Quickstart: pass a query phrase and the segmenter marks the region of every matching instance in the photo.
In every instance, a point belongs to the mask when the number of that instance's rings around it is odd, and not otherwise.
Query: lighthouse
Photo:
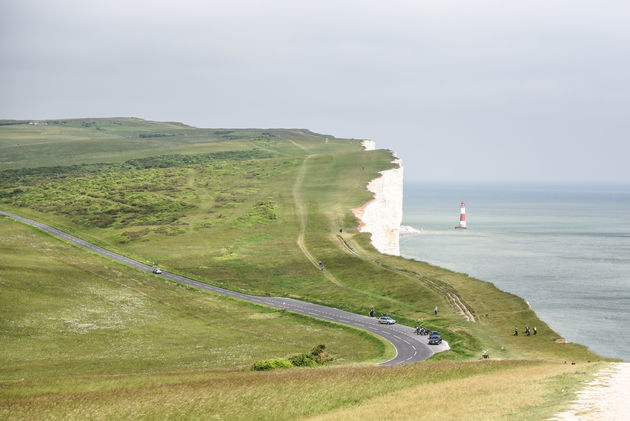
[[[461,202],[460,213],[460,219],[459,226],[456,227],[456,229],[465,229],[467,228],[466,223],[466,212],[465,205],[464,201]]]

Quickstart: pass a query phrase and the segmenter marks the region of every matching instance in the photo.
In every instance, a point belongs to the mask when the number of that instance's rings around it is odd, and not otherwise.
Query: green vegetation
[[[588,379],[596,366],[582,365],[577,366],[523,361],[496,361],[492,362],[427,364],[396,367],[368,366],[260,371],[194,371],[109,377],[101,376],[49,379],[45,381],[25,381],[1,387],[0,413],[10,419],[127,419],[131,418],[154,419],[207,419],[209,414],[218,419],[240,420],[263,419],[289,420],[320,416],[333,419],[435,419],[436,413],[443,420],[480,419],[545,419],[563,409],[567,401],[575,397],[575,384]]]
[[[370,334],[334,324],[247,303],[180,285],[103,259],[5,218],[0,218],[0,282],[0,330],[2,337],[2,351],[0,355],[0,380],[5,382],[23,379],[45,379],[49,377],[135,373],[225,368],[246,368],[258,360],[279,355],[290,355],[325,341],[339,360],[368,360],[380,357],[384,349],[380,341]]]
[[[50,178],[60,178],[73,177],[106,173],[122,173],[139,169],[185,167],[189,165],[221,161],[238,161],[242,160],[268,158],[273,156],[273,154],[255,148],[247,151],[225,151],[194,155],[183,155],[179,154],[169,155],[164,155],[128,160],[123,163],[103,164],[105,163],[64,166],[27,168],[5,170],[0,172],[0,176],[3,180],[3,185],[9,186],[13,184],[23,183],[30,184],[39,180]]]
[[[253,370],[258,371],[264,371],[277,369],[284,368],[291,368],[295,365],[289,359],[285,358],[277,358],[261,361],[256,362],[253,367]]]
[[[330,362],[335,359],[326,352],[326,345],[320,344],[312,349],[311,352],[294,355],[289,358],[278,358],[256,362],[253,367],[253,370],[258,371],[263,371],[281,368],[304,367],[317,367]]]
[[[370,366],[250,372],[252,364],[310,366],[317,358],[295,352],[326,342],[337,364],[387,359],[392,349],[369,334],[185,288],[107,261],[0,218],[0,281],[3,291],[0,311],[3,342],[0,408],[17,417],[199,418],[210,412],[224,418],[296,418],[341,410],[339,418],[363,416],[363,405],[378,414],[373,404],[392,409],[401,398],[434,395],[427,387],[441,390],[446,399],[458,396],[454,384],[468,389],[482,383],[485,393],[503,395],[506,403],[530,388],[537,397],[534,403],[507,405],[494,410],[487,418],[527,413],[545,414],[570,398],[559,394],[554,385],[567,383],[566,389],[589,373],[553,362],[601,360],[582,345],[556,343],[557,336],[519,297],[500,291],[491,284],[427,264],[375,252],[367,235],[359,233],[352,211],[372,198],[364,186],[380,172],[393,166],[390,151],[362,151],[358,141],[319,135],[303,130],[197,129],[178,123],[161,123],[132,119],[83,119],[0,125],[0,208],[43,222],[120,253],[208,283],[253,294],[293,297],[364,314],[373,306],[410,326],[418,323],[441,332],[452,348],[419,367],[377,368]],[[513,327],[526,325],[538,327],[538,336],[512,337]],[[299,238],[314,259],[324,261],[326,272],[317,269],[296,242]],[[479,361],[485,349],[491,362],[455,364],[451,361]],[[514,375],[523,375],[512,387],[499,387]],[[532,360],[548,362],[499,362],[491,360]],[[433,316],[433,306],[440,306],[440,316]]]
[[[198,129],[179,123],[154,122],[133,118],[103,118],[41,121],[35,123],[6,120],[0,126],[0,170],[8,169],[61,166],[101,163],[118,163],[137,158],[151,157],[159,155],[184,154],[188,155],[222,151],[249,150],[255,147],[274,153],[290,155],[303,150],[287,140],[299,141],[301,146],[315,149],[321,145],[326,137],[306,130],[248,129],[221,130],[213,129]],[[339,140],[329,136],[330,144],[340,144]],[[146,136],[152,133],[170,134],[168,136]]]
[[[365,314],[372,305],[411,326],[419,321],[430,328],[440,330],[453,349],[435,359],[477,360],[484,349],[494,358],[531,358],[553,360],[595,360],[599,358],[580,345],[554,343],[558,336],[519,298],[498,290],[493,285],[426,264],[376,253],[369,243],[369,236],[357,233],[356,222],[350,210],[366,202],[371,196],[364,186],[382,170],[391,167],[391,153],[384,151],[363,152],[357,142],[315,135],[303,131],[207,130],[173,124],[124,119],[48,122],[48,126],[95,142],[94,127],[120,134],[143,133],[182,133],[200,140],[209,135],[207,145],[223,145],[212,151],[167,155],[157,148],[150,157],[134,158],[118,163],[96,164],[82,163],[50,171],[41,167],[4,171],[17,176],[0,179],[0,203],[5,209],[40,220],[111,249],[149,263],[159,262],[163,267],[209,283],[254,294],[295,297]],[[310,263],[296,243],[300,229],[299,217],[304,217],[304,245],[317,260],[323,261],[334,282]],[[538,327],[537,337],[512,337],[513,327],[526,325]],[[463,304],[475,319],[475,324],[465,320],[455,302]],[[3,127],[11,132],[0,136],[5,141],[21,125]],[[240,149],[222,150],[225,143],[239,142]],[[438,318],[431,313],[436,304],[442,309]],[[46,162],[46,157],[33,153],[31,159]],[[296,200],[300,202],[304,215],[300,215]],[[50,138],[41,134],[40,145]],[[176,144],[184,148],[186,140]]]

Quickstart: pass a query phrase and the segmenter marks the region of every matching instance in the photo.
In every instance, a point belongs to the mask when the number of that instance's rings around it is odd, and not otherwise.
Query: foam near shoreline
[[[422,234],[423,230],[410,226],[400,226],[400,235],[415,235]]]
[[[372,245],[381,253],[399,256],[400,252],[399,241],[403,207],[403,169],[401,160],[397,158],[392,161],[398,167],[380,172],[381,176],[372,180],[367,186],[368,190],[374,193],[374,199],[358,208],[352,210],[360,221],[359,232],[367,232],[371,234]],[[366,151],[376,150],[375,141],[365,140],[362,145]]]

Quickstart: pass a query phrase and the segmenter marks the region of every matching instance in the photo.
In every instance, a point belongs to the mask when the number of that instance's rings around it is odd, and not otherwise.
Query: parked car
[[[152,272],[155,274],[162,274],[162,270],[159,268],[154,268]]]
[[[437,332],[432,332],[431,336],[429,338],[429,342],[427,342],[431,345],[437,345],[442,343],[442,340],[441,335]]]
[[[395,324],[396,322],[395,320],[388,316],[382,316],[378,319],[378,323],[385,324]]]

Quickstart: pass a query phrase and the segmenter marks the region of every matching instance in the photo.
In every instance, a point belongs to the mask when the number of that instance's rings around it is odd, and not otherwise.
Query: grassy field
[[[158,277],[113,263],[5,218],[0,218],[0,285],[0,329],[3,349],[0,355],[0,381],[7,382],[70,376],[140,373],[202,369],[222,369],[248,368],[259,360],[306,352],[316,345],[325,343],[338,362],[369,360],[383,357],[389,350],[376,337],[349,328],[235,300],[215,294],[183,287]]]
[[[41,126],[0,126],[1,139],[20,142],[19,129],[24,129],[23,137],[35,129],[56,128],[58,136],[41,135],[40,143],[58,143],[62,133],[82,134],[86,142],[104,143],[91,132],[131,136],[139,141],[168,141],[184,149],[190,145],[178,137],[193,137],[207,146],[204,154],[165,154],[165,149],[154,149],[152,158],[139,158],[132,155],[124,162],[5,170],[0,185],[0,202],[3,208],[48,223],[93,242],[148,263],[158,262],[167,269],[213,284],[254,294],[291,296],[365,314],[372,305],[408,324],[421,322],[444,333],[453,350],[436,358],[465,360],[478,358],[484,349],[497,358],[530,358],[554,360],[594,360],[599,358],[580,345],[554,343],[558,336],[519,298],[498,290],[493,285],[419,262],[378,254],[369,244],[368,236],[357,232],[355,219],[350,210],[366,202],[371,196],[364,186],[382,170],[391,167],[391,154],[385,150],[363,152],[358,142],[316,135],[304,131],[195,129],[172,123],[158,123],[127,120],[73,120]],[[322,260],[338,282],[334,284],[307,260],[296,244],[299,226],[295,197],[299,197],[306,212],[305,245],[317,260]],[[453,304],[451,297],[456,295],[476,317],[476,323],[466,322]],[[512,337],[514,326],[537,326],[537,337]],[[31,150],[29,161],[45,165],[47,151]],[[239,148],[227,151],[222,147],[235,141]],[[432,310],[436,304],[441,308],[440,317],[433,317]],[[85,163],[100,156],[84,156]],[[145,137],[149,133],[170,136]]]
[[[128,376],[93,376],[70,379],[59,378],[46,381],[25,381],[11,386],[3,385],[0,414],[9,419],[136,419],[213,419],[236,420],[267,419],[376,419],[436,419],[452,420],[471,419],[544,419],[564,409],[567,401],[573,397],[578,383],[590,378],[596,365],[576,366],[536,362],[508,361],[501,362],[453,363],[427,364],[388,368],[371,366],[283,370],[268,372],[195,371]]]
[[[315,134],[305,130],[197,129],[177,123],[161,123],[132,119],[84,119],[48,122],[44,125],[0,124],[0,209],[36,219],[122,254],[215,285],[254,294],[294,297],[364,314],[373,306],[409,325],[420,323],[443,334],[452,350],[433,357],[427,367],[384,369],[368,366],[269,373],[247,373],[254,361],[305,352],[323,342],[342,364],[383,359],[391,349],[364,333],[184,288],[94,256],[8,220],[0,218],[0,280],[2,287],[2,408],[9,416],[32,418],[60,416],[118,418],[136,414],[149,418],[204,418],[204,413],[216,413],[218,418],[290,418],[323,415],[339,418],[362,418],[383,408],[413,419],[423,412],[400,403],[429,396],[463,400],[458,410],[475,415],[498,395],[502,403],[487,418],[546,413],[566,402],[570,395],[557,391],[559,383],[566,390],[589,374],[587,361],[602,360],[582,345],[555,343],[559,337],[519,298],[480,280],[423,263],[377,253],[369,242],[369,235],[357,233],[357,222],[351,211],[372,198],[364,186],[382,170],[392,167],[390,151],[363,151],[358,141]],[[296,244],[301,236],[309,253],[326,264],[327,274],[315,268]],[[475,387],[484,391],[477,405],[457,392]],[[514,326],[537,326],[537,336],[512,336]],[[465,305],[476,322],[467,321],[454,303]],[[484,350],[492,362],[478,363]],[[441,311],[437,318],[431,311],[437,304]]]
[[[100,118],[41,121],[42,125],[30,125],[28,120],[22,124],[0,125],[0,170],[8,169],[61,166],[100,163],[119,163],[134,158],[142,158],[155,156],[157,150],[162,154],[196,154],[229,150],[249,150],[254,147],[282,154],[295,154],[303,149],[291,143],[286,139],[298,140],[309,149],[328,137],[313,133],[307,130],[241,129],[198,129],[179,123],[152,122],[135,118]],[[330,141],[335,142],[334,137],[330,136]]]

